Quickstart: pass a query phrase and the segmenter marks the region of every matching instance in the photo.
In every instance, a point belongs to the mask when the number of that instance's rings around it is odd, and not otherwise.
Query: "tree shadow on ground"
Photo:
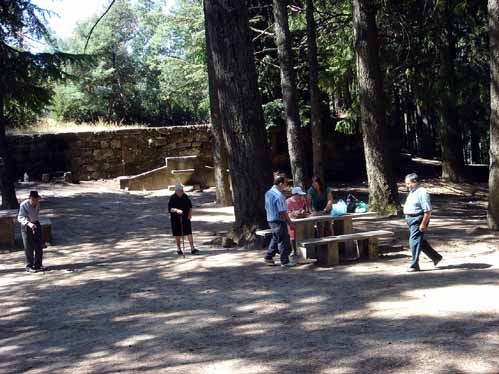
[[[391,255],[372,263],[352,264],[326,269],[308,265],[293,269],[263,266],[260,253],[256,251],[209,249],[200,257],[177,258],[169,236],[164,197],[85,192],[72,196],[48,197],[44,205],[53,219],[57,245],[47,250],[48,273],[19,274],[22,262],[18,254],[7,254],[0,272],[0,299],[3,303],[0,325],[1,374],[28,373],[71,373],[78,371],[103,374],[120,372],[135,373],[267,372],[348,373],[422,373],[427,367],[435,374],[468,372],[466,364],[481,359],[477,371],[491,374],[498,367],[497,348],[499,322],[494,307],[486,302],[498,287],[498,269],[481,261],[444,266],[436,271],[407,274],[394,266],[401,260]],[[354,228],[393,228],[399,240],[407,240],[407,231],[402,220],[392,218],[355,222]],[[213,229],[209,220],[199,223],[207,233]],[[213,231],[228,227],[225,222],[215,222]]]
[[[408,372],[421,359],[416,352],[407,356],[407,349],[420,343],[426,349],[426,365],[436,364],[445,355],[458,360],[479,355],[492,365],[496,359],[485,352],[492,347],[480,337],[496,333],[499,323],[493,313],[473,314],[448,312],[438,316],[411,314],[387,318],[384,304],[402,305],[415,299],[414,293],[464,284],[477,286],[496,282],[498,271],[457,271],[413,276],[325,271],[288,271],[255,264],[245,265],[242,259],[249,254],[242,251],[231,255],[227,250],[212,255],[180,261],[166,261],[159,255],[137,255],[135,260],[110,262],[107,273],[99,278],[90,270],[103,263],[80,264],[80,269],[89,269],[87,276],[83,272],[74,282],[63,285],[60,275],[49,285],[38,285],[42,280],[33,281],[28,289],[24,283],[0,290],[0,297],[16,305],[2,315],[2,346],[11,352],[0,365],[0,373],[11,374],[37,369],[46,372],[62,372],[83,365],[88,372],[103,373],[130,372],[161,372],[168,369],[177,372],[193,372],[225,367],[234,372],[250,368],[276,372],[303,372],[318,373],[343,368],[351,372]],[[228,255],[237,257],[232,265],[221,266]],[[151,269],[151,261],[159,264]],[[38,279],[49,275],[37,274]],[[76,275],[64,274],[67,279]]]

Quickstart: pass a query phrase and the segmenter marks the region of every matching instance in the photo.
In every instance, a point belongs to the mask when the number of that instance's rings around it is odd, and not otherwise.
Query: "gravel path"
[[[50,268],[46,273],[28,274],[24,272],[22,251],[0,253],[0,374],[35,373],[358,373],[499,373],[499,267],[498,237],[485,230],[485,212],[483,196],[475,198],[434,190],[435,212],[429,239],[445,258],[436,270],[426,258],[421,261],[421,273],[405,273],[408,261],[406,229],[401,221],[369,219],[354,225],[361,229],[384,228],[397,232],[394,244],[405,246],[405,252],[389,252],[377,261],[347,264],[327,269],[306,265],[291,269],[265,266],[261,261],[263,252],[240,249],[223,249],[205,244],[218,232],[228,229],[233,219],[231,209],[214,206],[214,191],[192,194],[195,209],[194,230],[202,256],[178,258],[169,231],[166,191],[131,193],[120,192],[112,180],[66,186],[56,185],[37,185],[44,197],[43,210],[53,221],[54,245],[46,249],[44,264]],[[32,186],[22,185],[17,196],[24,196]]]

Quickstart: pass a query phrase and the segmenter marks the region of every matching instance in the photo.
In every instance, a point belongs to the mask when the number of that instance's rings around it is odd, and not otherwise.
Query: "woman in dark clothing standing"
[[[181,239],[187,235],[191,249],[191,254],[199,254],[199,250],[194,247],[193,240],[191,223],[192,215],[192,204],[188,196],[184,192],[182,184],[176,184],[175,188],[175,192],[170,198],[168,205],[168,210],[171,216],[171,224],[173,236],[175,237],[177,246],[177,254],[182,255],[183,253],[181,246]]]

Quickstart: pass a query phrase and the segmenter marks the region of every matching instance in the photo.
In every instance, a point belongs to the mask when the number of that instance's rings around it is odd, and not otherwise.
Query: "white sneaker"
[[[285,268],[288,267],[293,267],[297,265],[297,263],[293,261],[289,261],[288,263],[282,264],[281,263],[281,267]]]

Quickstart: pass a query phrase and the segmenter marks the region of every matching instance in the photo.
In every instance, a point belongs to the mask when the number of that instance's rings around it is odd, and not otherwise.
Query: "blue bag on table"
[[[368,204],[362,201],[359,201],[357,204],[355,209],[355,213],[364,213],[368,212]]]
[[[331,214],[333,216],[339,216],[343,215],[347,213],[347,205],[345,201],[341,199],[337,202],[338,203],[333,204],[330,215]]]

